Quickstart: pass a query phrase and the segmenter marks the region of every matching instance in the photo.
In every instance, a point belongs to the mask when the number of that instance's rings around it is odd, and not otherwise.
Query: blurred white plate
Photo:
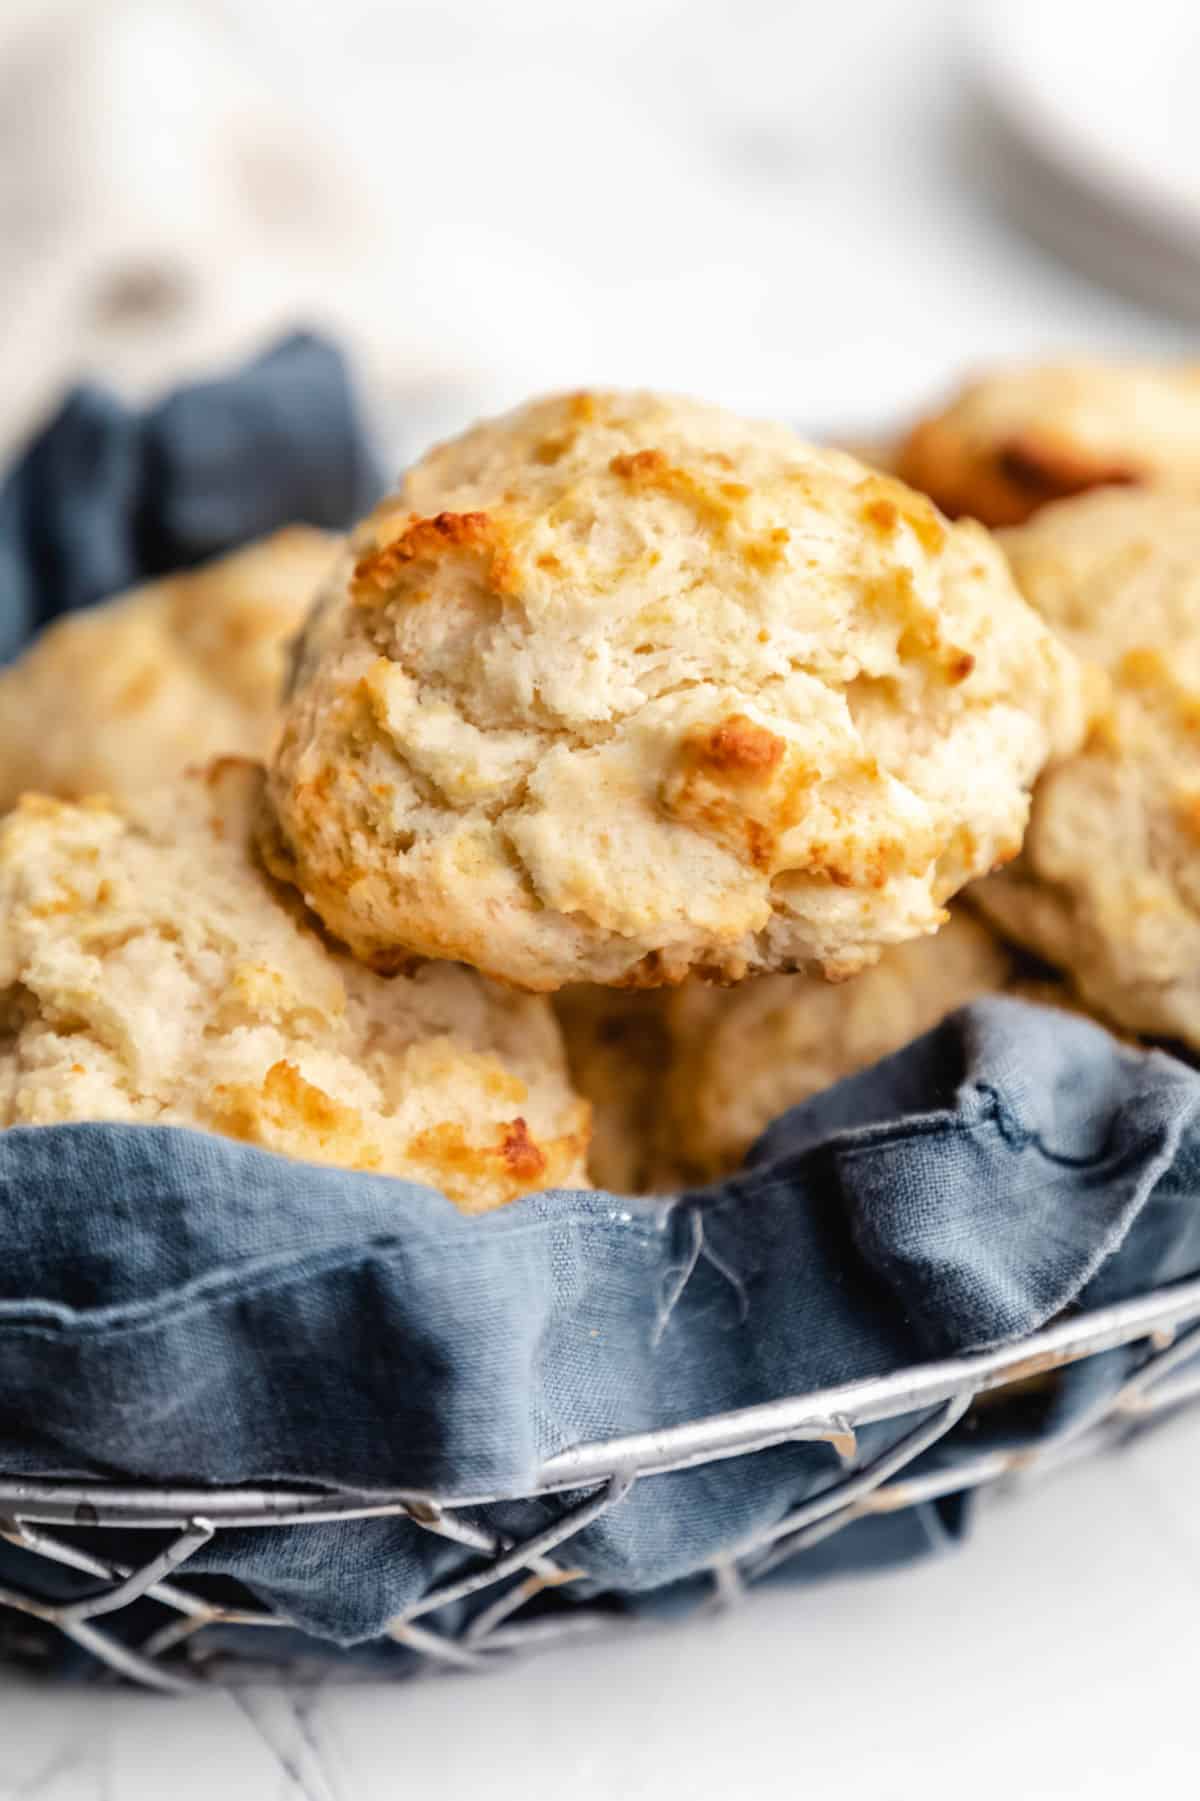
[[[1070,255],[1086,240],[1088,262],[1107,258],[1109,277],[1193,309],[1200,304],[1200,10],[1197,0],[1136,0],[1136,4],[1097,5],[1095,0],[978,0],[968,15],[975,76],[999,123],[1048,178],[1019,199],[1037,214],[1038,236],[1053,238]]]

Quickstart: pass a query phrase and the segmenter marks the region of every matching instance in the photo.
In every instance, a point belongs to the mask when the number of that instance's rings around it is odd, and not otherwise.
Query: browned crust
[[[611,472],[623,480],[649,485],[657,480],[670,468],[669,461],[664,452],[658,449],[644,449],[635,453],[624,453],[613,456],[609,465]]]
[[[410,1139],[407,1149],[410,1158],[425,1167],[450,1198],[469,1212],[485,1211],[570,1174],[584,1157],[590,1136],[590,1108],[583,1102],[578,1104],[578,1128],[539,1144],[528,1133],[527,1122],[520,1116],[500,1126],[495,1141],[484,1144],[472,1141],[461,1126],[447,1121],[427,1128]]]
[[[994,528],[1023,524],[1045,504],[1107,485],[1137,485],[1145,479],[1143,472],[1127,461],[1096,456],[1064,436],[1032,426],[982,449],[970,444],[950,418],[938,417],[919,422],[902,445],[897,462],[900,478],[927,494],[950,517],[969,515]]]
[[[891,537],[902,523],[909,527],[925,551],[932,556],[940,554],[946,543],[945,525],[923,496],[911,494],[887,478],[873,477],[863,484],[867,494],[860,511],[861,520],[883,538]]]
[[[819,774],[779,737],[742,714],[732,714],[718,725],[690,735],[681,746],[677,765],[662,787],[661,801],[669,816],[716,840],[757,871],[772,873],[776,868],[780,838],[804,812],[806,794]],[[834,841],[811,843],[803,862],[790,865],[796,871],[839,887],[880,890],[895,876],[921,867],[932,853],[931,846],[893,837],[865,838],[855,833],[849,816],[838,822],[844,829]],[[878,765],[866,756],[849,773],[870,782],[878,779]]]
[[[217,1086],[212,1092],[212,1109],[223,1134],[303,1158],[317,1155],[349,1169],[371,1170],[381,1168],[381,1150],[366,1132],[360,1114],[305,1079],[296,1065],[283,1058],[268,1068],[259,1089],[243,1083]]]
[[[738,712],[692,742],[693,753],[698,763],[710,770],[734,778],[760,779],[777,768],[786,750],[785,740]]]
[[[721,480],[709,481],[691,469],[673,464],[662,449],[648,448],[637,452],[617,454],[609,463],[611,473],[638,489],[657,491],[689,509],[700,526],[741,555],[746,564],[762,572],[777,566],[784,558],[791,534],[786,527],[767,528],[763,531],[743,531],[734,538],[734,528],[743,522],[750,488],[742,482]]]
[[[780,830],[797,785],[797,770],[775,790],[774,786],[787,750],[786,741],[741,713],[732,714],[718,724],[687,735],[680,747],[677,766],[663,787],[662,803],[670,816],[717,840],[758,871],[770,871],[774,860]]]
[[[481,558],[487,570],[489,585],[499,592],[511,592],[515,577],[510,534],[496,514],[483,511],[445,512],[408,520],[398,537],[365,553],[355,565],[351,580],[351,597],[357,604],[370,607],[392,597],[403,574],[414,564],[436,562],[450,555],[461,554]]]
[[[1195,844],[1200,843],[1200,793],[1193,789],[1184,791],[1176,796],[1174,804],[1174,813],[1181,832]]]
[[[529,1135],[527,1123],[523,1117],[516,1117],[504,1129],[500,1145],[500,1155],[509,1172],[518,1181],[531,1183],[543,1174],[546,1168],[546,1156]]]

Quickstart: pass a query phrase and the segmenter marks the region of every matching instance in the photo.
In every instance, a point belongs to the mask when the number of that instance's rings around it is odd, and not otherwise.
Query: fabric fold
[[[564,1502],[525,1499],[545,1458],[573,1444],[691,1420],[1019,1338],[1070,1308],[1118,1298],[1200,1269],[1200,1077],[1162,1053],[1129,1051],[1091,1024],[1022,1003],[990,999],[967,1008],[896,1058],[804,1104],[771,1129],[771,1155],[721,1187],[658,1201],[566,1192],[530,1196],[481,1219],[466,1219],[434,1192],[400,1181],[295,1164],[246,1146],[173,1128],[91,1125],[12,1130],[0,1136],[0,1465],[10,1474],[117,1477],[154,1482],[312,1482],[359,1489],[414,1488],[452,1498],[503,1497],[487,1513],[509,1535],[539,1530]],[[676,1583],[743,1543],[837,1474],[828,1449],[794,1445],[649,1480],[572,1543],[594,1592],[641,1593]],[[313,1629],[345,1641],[370,1637],[433,1579],[445,1550],[405,1520],[222,1536],[205,1552],[205,1567],[240,1576]],[[881,1423],[861,1435],[870,1457],[912,1421]]]

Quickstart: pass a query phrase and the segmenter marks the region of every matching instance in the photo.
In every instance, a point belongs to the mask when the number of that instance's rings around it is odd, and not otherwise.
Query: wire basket
[[[580,1575],[558,1556],[576,1533],[619,1504],[635,1482],[790,1442],[825,1441],[841,1463],[838,1479],[709,1569],[716,1603],[731,1603],[762,1576],[864,1515],[899,1509],[1072,1459],[1200,1394],[1200,1280],[1193,1280],[1062,1321],[1004,1349],[923,1364],[882,1376],[663,1429],[570,1447],[545,1462],[529,1496],[583,1490],[551,1527],[519,1543],[506,1540],[463,1518],[463,1510],[514,1497],[297,1490],[274,1487],[159,1488],[151,1486],[0,1479],[0,1535],[31,1554],[99,1579],[90,1596],[60,1604],[0,1586],[0,1607],[50,1625],[119,1675],[150,1688],[182,1693],[237,1674],[228,1657],[206,1658],[203,1633],[213,1625],[279,1629],[294,1624],[283,1612],[215,1604],[174,1579],[196,1550],[223,1530],[269,1527],[302,1531],[310,1525],[396,1514],[479,1555],[478,1568],[431,1590],[391,1621],[387,1633],[432,1669],[481,1669],[505,1654],[614,1628],[621,1618],[605,1607],[583,1604],[558,1617],[521,1620],[518,1614],[535,1597]],[[1052,1440],[980,1454],[973,1462],[906,1478],[903,1471],[956,1425],[979,1396],[1121,1346],[1139,1347],[1126,1381]],[[173,1532],[171,1542],[142,1564],[116,1563],[81,1546],[89,1530],[114,1527]],[[154,1599],[176,1616],[134,1649],[96,1622],[144,1598]],[[856,1428],[916,1414],[919,1420],[872,1461],[858,1459]],[[500,1592],[455,1635],[429,1622],[441,1609],[495,1586]],[[54,1534],[54,1527],[71,1529],[71,1543]]]

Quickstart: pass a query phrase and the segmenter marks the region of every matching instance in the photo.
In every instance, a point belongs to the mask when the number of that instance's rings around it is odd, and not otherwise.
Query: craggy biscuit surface
[[[1059,504],[1005,538],[1014,573],[1030,600],[1079,652],[1109,672],[1111,696],[1080,752],[1045,775],[1038,787],[1023,855],[1011,871],[980,884],[973,895],[1003,930],[1070,974],[1087,1003],[1130,1029],[1200,1044],[1200,502],[1165,494],[1107,492]]]
[[[1020,524],[1049,502],[1107,485],[1155,486],[1200,496],[1200,364],[1136,365],[1082,363],[997,371],[963,386],[943,411],[917,424],[901,447],[895,472],[930,497],[950,516],[969,515],[992,527]]]
[[[220,754],[265,755],[276,720],[289,642],[304,620],[311,600],[334,558],[337,539],[313,528],[293,527],[201,567],[158,580],[110,602],[69,615],[51,625],[15,663],[0,672],[0,809],[29,789],[71,798],[102,791],[117,799],[143,792],[186,768]]]
[[[315,644],[303,650],[270,777],[276,824],[263,838],[274,868],[294,881],[334,933],[383,968],[411,953],[457,959],[535,990],[581,981],[653,987],[697,971],[731,981],[757,970],[808,968],[841,978],[874,961],[884,946],[934,930],[952,893],[1019,849],[1032,781],[1049,756],[1072,749],[1084,729],[1076,664],[1017,595],[998,549],[978,526],[949,527],[925,499],[840,453],[808,448],[785,429],[654,394],[576,394],[539,401],[434,450],[359,532],[352,566],[320,610]]]
[[[37,1125],[86,1120],[176,1124],[222,1133],[301,1159],[399,1175],[439,1187],[466,1211],[482,1211],[531,1189],[583,1184],[589,1110],[569,1089],[558,1031],[546,1002],[497,988],[461,966],[427,965],[389,981],[330,948],[288,890],[279,890],[253,859],[251,815],[260,798],[261,774],[252,764],[226,761],[144,801],[130,817],[105,802],[74,804],[28,795],[0,825],[0,1125]]]

